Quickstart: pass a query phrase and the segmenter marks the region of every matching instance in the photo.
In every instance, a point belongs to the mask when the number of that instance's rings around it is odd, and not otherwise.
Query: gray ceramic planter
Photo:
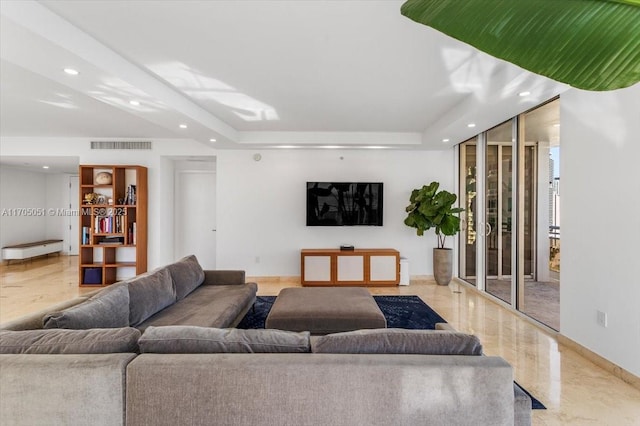
[[[452,249],[444,248],[434,248],[433,253],[433,261],[434,277],[436,281],[439,285],[448,285],[452,278]]]

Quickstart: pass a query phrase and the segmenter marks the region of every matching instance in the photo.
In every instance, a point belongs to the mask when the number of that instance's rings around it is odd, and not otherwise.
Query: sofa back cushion
[[[52,312],[43,316],[43,328],[47,329],[52,328],[79,329],[102,328],[116,328],[129,326],[129,292],[125,283],[118,283],[110,286],[99,292],[84,302],[58,312]]]
[[[5,354],[94,354],[117,353],[133,353],[138,351],[137,341],[140,337],[140,331],[134,328],[124,327],[126,328],[97,328],[88,330],[46,329],[16,331],[0,330],[0,353]]]
[[[476,336],[458,332],[430,330],[382,329],[369,329],[349,332],[331,334],[314,339],[312,343],[312,352],[319,353],[368,354],[412,354],[435,355],[482,355],[482,345]]]
[[[151,326],[146,329],[139,341],[140,353],[287,353],[310,352],[310,333],[265,329],[227,329],[191,326],[171,326],[155,327]]]
[[[174,263],[167,266],[169,270],[172,279],[176,294],[176,300],[181,300],[189,294],[204,282],[205,276],[204,272],[195,255],[192,255],[185,257]]]
[[[165,267],[163,267],[141,275],[127,281],[129,292],[129,324],[135,327],[157,312],[176,302],[176,296],[169,270]]]

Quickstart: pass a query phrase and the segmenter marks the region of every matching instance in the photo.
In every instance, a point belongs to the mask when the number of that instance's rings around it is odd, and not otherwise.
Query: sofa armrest
[[[435,324],[435,328],[436,330],[449,331],[453,331],[453,332],[457,331],[454,327],[447,323],[437,323]]]
[[[84,302],[89,298],[87,294],[82,296],[53,305],[39,311],[25,315],[13,320],[0,324],[0,330],[10,330],[17,331],[37,329],[43,329],[43,317],[48,313],[60,311]],[[91,292],[92,296],[95,292]]]
[[[137,355],[132,353],[116,353],[112,354],[0,354],[0,425],[67,424],[88,424],[100,426],[121,426],[125,424],[125,388],[127,366]]]
[[[203,285],[232,285],[245,284],[245,271],[241,270],[204,270],[205,277]]]

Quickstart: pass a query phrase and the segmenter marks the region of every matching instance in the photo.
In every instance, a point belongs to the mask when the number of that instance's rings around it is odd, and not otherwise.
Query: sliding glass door
[[[518,299],[518,310],[556,330],[560,330],[560,278],[559,274],[560,264],[560,174],[559,163],[560,141],[560,100],[556,99],[526,113],[521,116],[521,136],[524,141],[524,172],[523,197],[524,249],[522,253],[525,278]]]
[[[459,145],[459,190],[460,206],[465,209],[461,214],[461,230],[459,238],[459,277],[469,283],[537,319],[557,329],[559,323],[536,313],[547,307],[539,306],[538,300],[543,292],[548,293],[548,286],[540,287],[540,281],[549,281],[549,255],[554,253],[554,247],[549,248],[548,233],[553,198],[547,195],[549,186],[548,178],[553,161],[546,160],[550,154],[549,129],[556,129],[559,118],[559,100],[555,100],[541,107],[507,121]],[[557,304],[557,296],[551,304]]]
[[[485,185],[485,262],[486,266],[485,287],[486,291],[507,303],[511,303],[512,287],[512,258],[514,182],[513,135],[513,119],[488,131],[486,138],[485,161],[486,166]]]

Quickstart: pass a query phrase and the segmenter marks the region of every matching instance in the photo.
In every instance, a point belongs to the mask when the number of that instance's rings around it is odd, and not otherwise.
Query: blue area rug
[[[388,328],[421,329],[435,329],[435,324],[441,322],[446,322],[443,318],[427,305],[417,296],[373,296],[376,302],[380,308],[386,319]],[[276,298],[275,296],[258,296],[254,305],[255,309],[251,309],[237,326],[237,328],[244,329],[259,329],[265,327],[265,321],[270,310]],[[539,400],[534,397],[525,389],[520,386],[531,398],[532,402],[532,409],[547,409]]]
[[[373,296],[387,320],[387,328],[393,328],[416,329],[434,329],[437,322],[446,322],[443,318],[427,305],[417,296]],[[236,328],[251,329],[264,328],[266,318],[276,298],[275,296],[258,296],[255,303],[255,313],[251,309]]]

